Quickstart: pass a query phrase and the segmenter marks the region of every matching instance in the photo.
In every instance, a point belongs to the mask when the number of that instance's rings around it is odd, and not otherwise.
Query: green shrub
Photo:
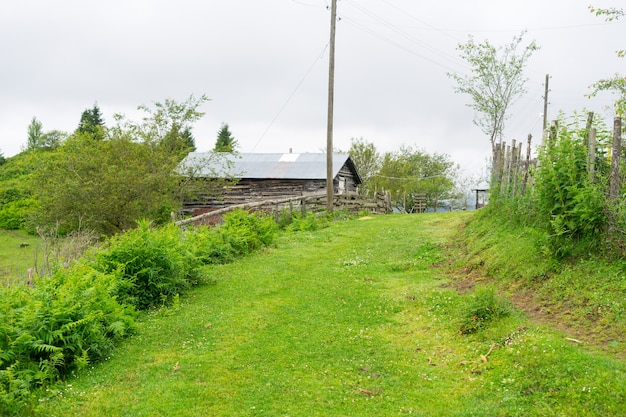
[[[105,273],[120,273],[121,284],[118,288],[117,294],[121,302],[130,304],[141,310],[161,305],[183,290],[197,283],[197,268],[199,262],[183,239],[182,231],[176,226],[172,224],[158,228],[153,228],[150,221],[143,220],[138,222],[138,227],[123,234],[117,235],[110,238],[104,248],[94,254],[92,265],[97,269]]]
[[[493,287],[478,287],[473,294],[471,294],[464,309],[460,325],[460,334],[471,334],[483,329],[490,323],[499,319],[509,316],[513,310],[509,301],[496,295]]]
[[[127,306],[120,305],[112,295],[118,283],[116,276],[99,272],[83,264],[76,264],[68,269],[60,269],[51,276],[36,279],[33,287],[21,286],[8,287],[0,286],[0,414],[7,414],[20,400],[29,396],[33,389],[49,384],[73,371],[82,369],[90,363],[104,359],[110,354],[116,343],[134,329],[134,311]]]
[[[310,212],[306,214],[295,213],[291,223],[284,229],[290,232],[309,231],[313,231],[321,229],[329,226],[329,221],[325,214],[321,213],[322,214],[312,213]]]
[[[235,249],[227,242],[223,238],[216,228],[206,227],[193,227],[185,232],[185,241],[190,246],[190,250],[193,256],[203,265],[220,264],[230,263],[236,259]]]
[[[217,228],[219,234],[224,242],[231,246],[237,256],[243,256],[262,247],[270,244],[274,239],[277,233],[277,226],[274,220],[268,215],[260,212],[250,213],[243,210],[235,210],[224,215],[224,223]]]
[[[0,229],[12,230],[23,229],[29,217],[37,206],[36,200],[29,198],[27,199],[12,201],[1,205],[0,212]]]
[[[590,245],[596,245],[606,233],[607,223],[607,203],[605,195],[607,190],[608,166],[604,163],[604,158],[597,158],[595,178],[591,181],[588,171],[587,151],[582,131],[562,129],[558,137],[542,150],[541,163],[537,169],[535,194],[538,209],[548,229],[550,250],[558,257],[564,257],[575,255],[577,246],[583,252],[588,250]]]
[[[294,215],[294,211],[291,209],[284,209],[279,212],[277,219],[277,225],[279,230],[285,230],[293,221]]]

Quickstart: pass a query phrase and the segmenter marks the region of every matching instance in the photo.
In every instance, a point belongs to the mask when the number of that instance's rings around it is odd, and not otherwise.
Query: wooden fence
[[[277,199],[270,199],[241,204],[233,205],[219,209],[214,210],[189,218],[177,221],[174,223],[180,226],[188,224],[199,224],[216,223],[220,221],[223,214],[238,209],[271,212],[277,214],[284,210],[299,210],[303,213],[312,212],[321,212],[326,211],[326,192],[302,196]],[[390,192],[376,192],[372,198],[355,194],[338,194],[334,195],[333,206],[335,210],[353,213],[366,212],[374,214],[387,214],[392,212]]]
[[[492,182],[493,186],[500,185],[499,194],[509,194],[513,197],[525,194],[530,178],[530,171],[532,166],[537,164],[537,159],[531,159],[531,149],[532,135],[529,134],[527,139],[525,157],[522,156],[523,147],[523,143],[515,140],[509,146],[504,142],[496,144],[492,169]]]
[[[537,159],[531,159],[531,147],[532,135],[528,135],[525,157],[522,156],[523,143],[513,140],[510,146],[505,143],[496,144],[492,169],[492,186],[499,187],[500,194],[512,197],[519,195],[525,195],[527,187],[532,180],[531,174],[532,166],[537,166]],[[621,195],[621,182],[620,169],[622,149],[622,122],[621,117],[614,117],[613,134],[611,149],[611,164],[608,196],[610,200],[615,201]],[[588,113],[586,130],[587,136],[583,139],[588,151],[588,160],[587,164],[589,179],[594,182],[596,170],[597,153],[596,130],[592,125],[594,113]],[[557,138],[558,130],[558,122],[554,120],[545,136],[545,146],[549,148]]]

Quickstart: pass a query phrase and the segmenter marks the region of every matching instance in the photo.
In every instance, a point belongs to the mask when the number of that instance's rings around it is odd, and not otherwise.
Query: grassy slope
[[[30,235],[23,231],[12,231],[0,230],[0,281],[16,278],[25,278],[27,275],[27,269],[35,266],[35,252],[40,241],[39,237]],[[29,246],[21,246],[26,243]]]
[[[329,229],[280,238],[276,248],[207,272],[215,278],[215,285],[205,286],[184,296],[179,307],[158,312],[143,319],[138,334],[121,346],[110,360],[49,391],[37,411],[47,416],[375,416],[614,415],[626,415],[626,366],[621,362],[565,340],[564,335],[530,323],[518,313],[473,336],[459,336],[458,317],[463,314],[466,298],[451,288],[441,269],[429,268],[432,263],[443,260],[440,245],[446,244],[469,213],[457,214],[437,214],[376,217],[371,220],[335,223]]]
[[[603,349],[626,360],[626,297],[626,262],[606,259],[595,256],[586,259],[557,263],[542,254],[542,235],[539,231],[502,222],[477,219],[469,223],[463,234],[464,246],[462,255],[458,257],[465,268],[465,284],[473,284],[473,276],[483,277],[488,276],[536,321],[548,323],[561,329],[572,337]]]

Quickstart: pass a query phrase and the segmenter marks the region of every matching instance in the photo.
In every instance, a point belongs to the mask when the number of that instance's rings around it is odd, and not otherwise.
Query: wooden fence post
[[[517,197],[519,177],[520,173],[521,157],[522,145],[521,141],[520,141],[517,147],[515,158],[514,172],[513,193],[513,198]]]
[[[532,135],[530,134],[529,134],[527,139],[526,160],[524,170],[524,176],[521,189],[521,195],[524,196],[526,188],[529,175],[530,166],[531,146]]]
[[[548,149],[551,149],[553,146],[555,141],[556,141],[558,130],[558,121],[554,120],[556,121],[553,121],[550,128],[550,132],[548,138]]]
[[[589,147],[589,143],[591,138],[591,131],[593,126],[592,124],[594,116],[594,112],[589,112],[586,124],[586,134],[584,138],[584,145]]]
[[[589,180],[594,183],[595,177],[595,171],[596,149],[596,128],[591,127],[589,131],[588,144],[588,168]]]
[[[611,169],[610,178],[609,199],[613,202],[618,198],[620,190],[620,178],[619,174],[621,150],[621,117],[614,117],[613,144],[611,155]]]
[[[306,217],[307,211],[307,207],[306,199],[303,198],[301,201],[301,205],[300,210],[301,208],[301,214],[303,218]]]
[[[507,194],[510,195],[511,190],[512,186],[511,185],[513,181],[515,158],[517,144],[517,140],[513,139],[512,144],[508,149],[508,156],[509,160],[507,170],[507,182],[506,186],[507,190]]]
[[[492,163],[491,182],[494,186],[501,181],[501,168],[502,164],[501,157],[501,151],[502,143],[495,144],[495,149],[492,155],[493,160]]]
[[[501,181],[500,188],[500,195],[504,195],[507,190],[508,183],[510,172],[510,159],[511,149],[510,145],[505,146],[504,143],[501,150],[502,152],[502,160],[503,164]]]

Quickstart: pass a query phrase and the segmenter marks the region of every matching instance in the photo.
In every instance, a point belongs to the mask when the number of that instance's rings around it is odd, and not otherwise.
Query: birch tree
[[[469,95],[472,101],[468,106],[474,109],[477,113],[473,122],[489,137],[493,155],[497,144],[502,141],[505,123],[508,118],[511,105],[526,92],[525,85],[527,81],[523,73],[529,59],[539,48],[534,41],[523,46],[524,31],[519,36],[515,36],[511,42],[501,47],[494,46],[487,40],[477,43],[471,35],[466,43],[459,44],[457,48],[460,52],[460,57],[470,65],[471,73],[467,75],[448,72],[448,76],[456,81],[455,92]]]

